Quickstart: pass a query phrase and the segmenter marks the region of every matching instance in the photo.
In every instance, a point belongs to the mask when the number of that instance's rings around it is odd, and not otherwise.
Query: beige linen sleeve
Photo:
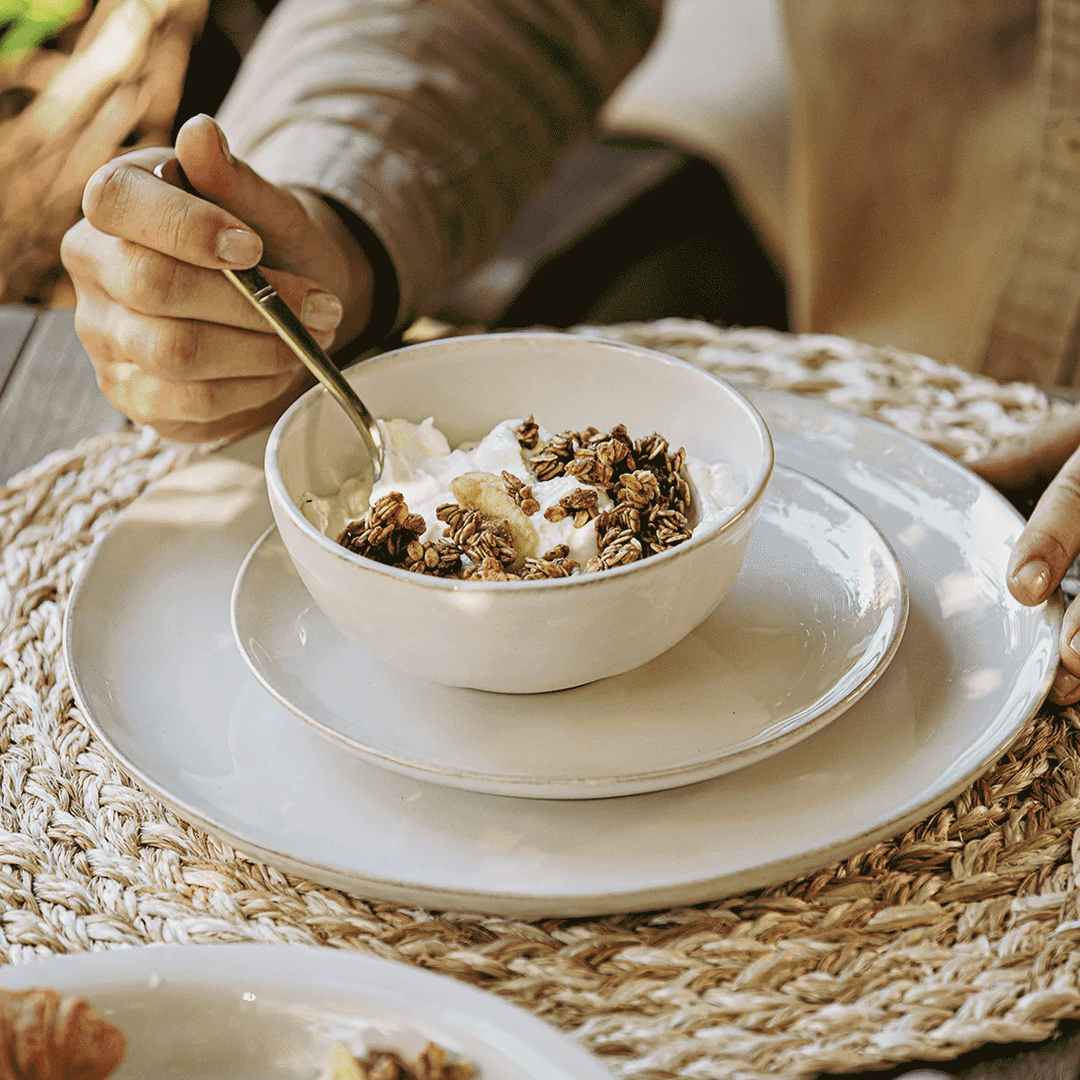
[[[367,224],[384,247],[397,274],[396,324],[437,307],[449,284],[473,266],[505,232],[526,196],[546,174],[557,151],[588,129],[606,98],[643,56],[657,31],[663,0],[281,0],[247,57],[219,115],[233,150],[272,181],[309,187],[343,205]]]
[[[1043,125],[1036,92],[1041,26],[1036,0],[939,0],[924,4],[906,0],[784,0],[791,67],[792,111],[785,264],[788,270],[793,330],[835,333],[877,345],[891,345],[972,370],[985,370],[984,357],[1029,221],[1028,200],[1034,154]],[[1078,228],[1066,219],[1039,240],[1038,260],[1057,253]],[[1053,204],[1065,207],[1070,184],[1054,176]],[[1053,307],[1062,289],[1043,288],[1044,304]],[[1078,41],[1075,7],[1072,3],[1071,42]]]

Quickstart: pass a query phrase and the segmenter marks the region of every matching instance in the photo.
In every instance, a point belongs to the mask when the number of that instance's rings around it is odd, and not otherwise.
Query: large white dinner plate
[[[881,675],[900,641],[909,606],[905,583],[894,554],[879,532],[850,503],[803,474],[777,466],[738,579],[719,609],[686,638],[654,661],[626,674],[551,694],[509,695],[446,687],[397,672],[341,635],[314,604],[273,527],[255,544],[237,576],[232,599],[233,632],[250,669],[276,699],[351,753],[414,778],[492,794],[542,798],[612,797],[675,787],[735,771],[807,738],[855,703]]]
[[[328,1045],[338,1039],[358,1054],[389,1048],[413,1059],[430,1040],[479,1066],[479,1080],[610,1080],[610,1074],[588,1053],[533,1015],[461,982],[400,963],[325,948],[245,944],[149,947],[46,958],[0,970],[0,987],[10,990],[49,988],[86,999],[123,1032],[128,1043],[125,1059],[109,1080],[266,1080],[270,1077],[310,1080],[323,1076]]]
[[[191,822],[282,869],[376,899],[521,916],[588,915],[696,902],[781,881],[829,863],[906,828],[956,795],[999,756],[1043,700],[1056,670],[1059,601],[1028,610],[1012,600],[1003,583],[1009,551],[1024,522],[1003,498],[961,465],[889,428],[798,397],[765,392],[751,395],[772,428],[778,461],[810,474],[856,504],[889,540],[906,575],[911,605],[903,640],[886,672],[864,698],[826,728],[788,750],[718,779],[660,792],[586,801],[514,799],[428,784],[352,758],[271,699],[248,670],[235,645],[230,626],[230,588],[245,555],[270,523],[261,472],[261,440],[253,438],[165,480],[133,504],[95,550],[73,592],[65,618],[65,654],[76,700],[94,731],[136,780]]]

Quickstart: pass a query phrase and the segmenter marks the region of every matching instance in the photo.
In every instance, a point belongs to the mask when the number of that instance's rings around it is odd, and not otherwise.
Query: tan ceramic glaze
[[[316,387],[292,406],[273,429],[266,450],[267,486],[275,522],[300,578],[330,622],[355,643],[396,668],[443,685],[513,693],[532,693],[572,687],[631,670],[670,648],[710,615],[727,593],[739,571],[773,465],[772,445],[765,423],[744,396],[724,382],[684,362],[650,350],[559,333],[515,333],[454,338],[408,347],[362,363],[345,375],[376,416],[420,421],[432,415],[453,446],[481,436],[503,419],[532,415],[549,431],[625,425],[634,438],[656,431],[705,462],[727,462],[745,496],[729,515],[703,534],[658,556],[606,572],[547,582],[494,583],[449,581],[384,566],[343,549],[312,526],[298,508],[304,492],[331,493],[367,459],[360,440],[326,392]]]

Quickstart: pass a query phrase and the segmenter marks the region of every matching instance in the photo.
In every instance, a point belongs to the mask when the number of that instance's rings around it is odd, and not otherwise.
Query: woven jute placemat
[[[984,1043],[1047,1038],[1060,1018],[1080,1016],[1080,713],[1046,706],[999,762],[959,798],[905,834],[783,886],[695,907],[592,920],[521,921],[396,907],[327,889],[253,861],[187,824],[133,784],[89,733],[74,703],[61,656],[61,617],[72,582],[93,541],[147,485],[191,456],[144,431],[100,436],[52,456],[0,488],[0,943],[5,959],[142,944],[240,941],[318,944],[379,955],[453,976],[492,991],[550,1021],[604,1059],[615,1075],[642,1078],[758,1078],[868,1069],[916,1059],[947,1059]],[[961,459],[970,459],[1053,415],[1056,407],[1031,387],[1003,387],[918,358],[839,341],[669,321],[604,329],[603,333],[669,350],[736,379],[811,393],[914,431]]]

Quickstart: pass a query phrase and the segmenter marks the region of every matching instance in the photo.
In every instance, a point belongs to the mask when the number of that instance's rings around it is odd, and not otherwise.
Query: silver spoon
[[[383,470],[385,450],[381,433],[373,416],[318,343],[258,268],[237,271],[226,268],[221,271],[265,318],[284,342],[315,376],[345,412],[361,436],[370,454],[373,471],[373,481],[378,481]],[[177,159],[173,157],[159,164],[153,171],[155,176],[197,197],[203,198],[189,181]]]

